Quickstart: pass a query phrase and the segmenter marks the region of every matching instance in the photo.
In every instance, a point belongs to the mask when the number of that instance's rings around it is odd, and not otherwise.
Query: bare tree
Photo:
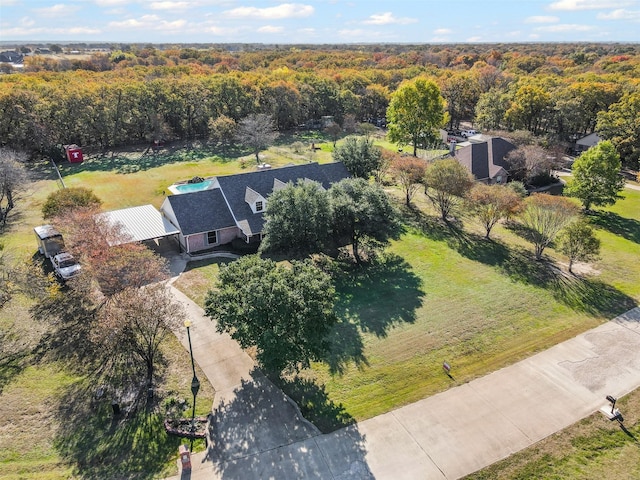
[[[535,145],[525,145],[517,148],[508,153],[506,159],[509,166],[509,175],[514,180],[522,181],[526,183],[536,176],[543,174],[550,174],[556,163],[555,156],[550,154],[542,147]]]
[[[264,114],[250,114],[239,122],[236,137],[238,142],[250,148],[255,155],[257,164],[261,163],[259,156],[260,151],[268,147],[276,140],[279,135],[275,130],[273,119],[270,115]]]
[[[558,197],[547,194],[534,194],[527,198],[524,203],[524,207],[520,216],[520,220],[528,232],[528,239],[534,244],[536,260],[541,260],[544,249],[554,240],[558,233],[574,219],[578,212],[578,207],[570,200],[564,197]]]
[[[28,175],[24,166],[25,156],[11,149],[0,148],[0,229],[6,225],[11,210],[15,207],[15,203],[18,194],[28,181]]]
[[[145,366],[147,387],[152,387],[157,366],[161,356],[160,345],[185,319],[185,313],[181,305],[174,301],[167,287],[162,282],[142,288],[127,288],[114,294],[101,310],[98,318],[97,327],[94,331],[94,340],[104,345],[113,351],[121,351],[126,354],[133,356],[133,360],[142,362]]]

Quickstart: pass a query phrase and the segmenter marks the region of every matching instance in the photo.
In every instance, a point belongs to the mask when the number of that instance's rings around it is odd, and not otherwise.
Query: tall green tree
[[[4,148],[0,148],[0,230],[7,224],[10,213],[15,207],[19,193],[24,189],[28,181],[29,176],[24,164],[24,155],[10,149]]]
[[[582,154],[574,161],[572,169],[573,179],[569,184],[566,193],[581,200],[585,210],[589,211],[592,206],[598,206],[613,205],[620,197],[619,192],[624,188],[625,180],[620,174],[621,166],[620,158],[612,142],[608,141],[602,141]]]
[[[258,364],[268,372],[279,375],[284,371],[295,371],[302,367],[308,367],[311,361],[320,361],[328,348],[327,335],[337,320],[333,311],[335,291],[329,276],[308,262],[293,261],[290,266],[279,265],[271,260],[264,260],[254,255],[244,257],[221,268],[216,287],[208,292],[205,302],[205,313],[214,321],[219,332],[229,333],[243,348],[256,347]]]
[[[390,104],[387,110],[388,132],[389,140],[400,145],[413,145],[413,156],[416,156],[418,145],[430,143],[437,139],[436,129],[443,125],[445,118],[444,110],[445,104],[438,87],[434,82],[423,78],[419,78],[403,83],[391,96]]]
[[[520,220],[527,231],[528,240],[532,242],[534,246],[535,256],[536,260],[541,260],[543,252],[547,246],[552,243],[560,231],[572,221],[574,220],[578,212],[576,205],[567,198],[554,196],[547,194],[533,194],[524,201],[524,207],[520,215]]]
[[[385,245],[397,231],[396,215],[387,195],[379,185],[370,183],[362,178],[345,179],[333,185],[329,191],[333,217],[333,230],[338,239],[345,239],[352,247],[354,257],[357,263],[361,263],[361,253],[362,245],[366,244],[369,248],[379,248]]]
[[[331,212],[328,194],[318,182],[301,180],[296,184],[290,184],[281,189],[274,192],[268,198],[264,215],[266,222],[264,230],[264,239],[260,247],[262,251],[277,253],[288,253],[297,256],[305,256],[323,251],[329,243]]]
[[[573,274],[572,268],[575,261],[581,261],[586,262],[596,259],[600,251],[600,240],[596,237],[593,229],[588,223],[583,220],[579,220],[571,223],[562,230],[558,236],[557,242],[559,251],[567,256],[569,260],[568,271]]]
[[[449,159],[437,160],[426,169],[425,177],[426,187],[425,192],[433,204],[440,212],[442,220],[446,221],[450,213],[456,202],[467,194],[473,185],[474,182],[473,177],[466,167],[454,159]]]
[[[373,140],[366,137],[347,137],[343,143],[334,150],[333,155],[333,160],[344,163],[347,169],[354,177],[361,178],[369,178],[374,172],[380,168],[382,160],[382,154],[380,148],[374,145]]]
[[[610,106],[609,111],[599,112],[596,129],[602,137],[611,141],[620,155],[623,162],[634,169],[640,167],[640,123],[638,120],[640,117],[640,92],[635,91],[622,97],[620,101]]]

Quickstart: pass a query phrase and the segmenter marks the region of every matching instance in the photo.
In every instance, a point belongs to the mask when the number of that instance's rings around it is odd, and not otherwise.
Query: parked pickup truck
[[[479,133],[475,130],[471,129],[466,129],[468,130],[461,130],[460,135],[461,136],[465,138],[467,138],[471,136],[473,136]]]
[[[66,252],[63,252],[51,257],[51,261],[55,272],[62,280],[67,280],[80,273],[81,267],[72,255]]]

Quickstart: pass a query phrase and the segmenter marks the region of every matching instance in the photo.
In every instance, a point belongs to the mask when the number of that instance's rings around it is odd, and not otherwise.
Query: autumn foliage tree
[[[401,156],[397,156],[392,160],[390,169],[397,183],[404,192],[406,205],[409,206],[413,197],[417,192],[424,181],[424,177],[427,166],[426,162],[415,157]]]
[[[471,190],[468,195],[468,199],[471,211],[482,225],[485,231],[485,238],[489,240],[491,231],[495,225],[503,219],[508,218],[517,212],[521,203],[521,197],[512,189],[506,186],[497,184],[492,185],[480,184],[476,184]]]
[[[427,167],[424,178],[426,185],[425,192],[435,207],[439,210],[442,220],[446,221],[456,202],[466,196],[473,184],[474,180],[468,169],[455,159],[449,158],[447,159],[437,160]]]
[[[536,260],[541,260],[544,249],[552,243],[560,231],[572,221],[578,215],[578,207],[570,200],[564,197],[553,196],[548,194],[533,194],[524,201],[524,206],[519,218],[527,233],[527,239],[533,243]]]

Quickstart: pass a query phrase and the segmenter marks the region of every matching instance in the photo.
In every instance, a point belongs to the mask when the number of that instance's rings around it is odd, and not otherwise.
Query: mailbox
[[[190,456],[190,452],[186,445],[180,445],[179,449],[180,463],[181,467],[183,471],[190,471],[192,467],[191,462]]]

